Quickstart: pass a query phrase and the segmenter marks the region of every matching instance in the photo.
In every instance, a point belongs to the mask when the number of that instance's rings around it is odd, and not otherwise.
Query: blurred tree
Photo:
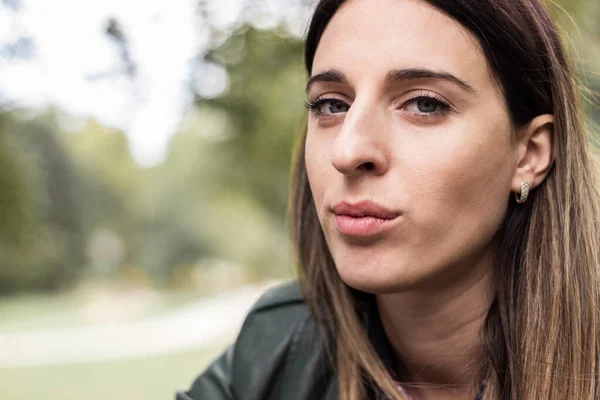
[[[285,228],[285,214],[287,207],[290,156],[294,139],[305,116],[303,104],[304,79],[301,42],[280,31],[261,31],[244,27],[200,60],[200,64],[213,63],[226,67],[229,73],[229,88],[225,94],[215,99],[197,98],[196,105],[187,113],[180,131],[172,140],[166,162],[162,165],[145,171],[139,212],[142,222],[141,239],[136,259],[155,276],[166,278],[179,266],[194,265],[206,258],[229,260],[247,266],[250,276],[290,275],[291,271]],[[194,79],[212,79],[194,70]]]
[[[121,61],[124,66],[125,74],[130,78],[135,78],[137,67],[132,59],[128,41],[121,25],[117,19],[110,17],[106,24],[105,33],[110,38],[116,43],[119,48],[120,52],[119,56]]]
[[[244,28],[223,45],[207,54],[206,59],[222,62],[229,72],[230,86],[226,94],[216,99],[208,100],[198,99],[199,106],[206,103],[222,110],[226,113],[231,124],[226,141],[217,144],[226,158],[221,176],[224,185],[243,188],[260,202],[274,216],[279,218],[285,214],[288,200],[290,161],[293,144],[305,118],[304,101],[305,74],[302,61],[303,47],[302,42],[279,31],[262,31]]]
[[[218,0],[198,0],[198,23],[207,25],[213,39],[212,49],[201,49],[190,73],[190,90],[195,91],[195,103],[186,114],[179,132],[172,140],[167,160],[162,166],[143,170],[131,159],[126,134],[109,129],[91,118],[77,133],[62,133],[52,113],[25,123],[16,115],[0,114],[0,287],[2,291],[39,287],[53,287],[72,280],[82,270],[84,249],[92,242],[102,245],[123,241],[124,259],[114,258],[123,264],[138,266],[154,277],[166,279],[182,266],[205,265],[200,259],[225,259],[248,266],[254,275],[290,274],[285,222],[288,199],[291,150],[307,114],[303,107],[305,78],[302,41],[289,35],[285,29],[260,30],[244,25],[244,16],[230,28],[220,31],[211,24],[208,8]],[[596,93],[600,88],[600,1],[561,0],[556,3],[548,2],[564,32],[581,56],[580,75]],[[95,79],[123,75],[131,79],[133,92],[138,89],[138,66],[122,21],[108,17],[103,30],[118,50],[118,67],[90,78]],[[0,59],[35,58],[36,42],[21,31],[10,42],[0,45]],[[198,89],[217,80],[209,69],[218,71],[225,91],[208,94]],[[21,0],[0,0],[0,6],[17,15],[21,8]],[[588,107],[590,117],[600,123],[600,108]],[[6,101],[0,92],[0,105]]]
[[[567,49],[575,60],[584,99],[584,103],[589,120],[596,127],[592,127],[596,135],[600,135],[599,129],[600,125],[600,1],[572,0],[561,0],[557,2],[550,2],[552,12],[563,34]]]
[[[68,285],[74,281],[83,266],[81,211],[76,197],[77,177],[59,139],[49,123],[15,120],[4,117],[4,123],[2,127],[3,149],[11,152],[15,161],[12,165],[13,179],[5,177],[2,182],[9,189],[15,189],[7,203],[19,202],[18,213],[5,215],[0,221],[5,229],[10,229],[12,220],[14,226],[2,243],[0,261],[0,292],[8,292],[27,289],[54,289]]]
[[[28,169],[28,165],[22,154],[17,150],[13,135],[9,135],[8,131],[11,123],[10,116],[5,113],[0,113],[0,189],[0,236],[0,244],[7,246],[13,246],[20,245],[31,223],[32,196],[29,192],[27,181],[22,178],[29,175],[33,172]],[[0,260],[4,257],[0,256]]]
[[[106,128],[93,119],[89,119],[80,131],[63,135],[67,148],[81,179],[78,189],[78,195],[81,199],[84,229],[88,237],[100,232],[107,231],[113,232],[123,241],[125,248],[124,262],[128,264],[134,262],[133,255],[138,238],[138,195],[141,182],[140,169],[130,155],[127,137],[121,132]]]
[[[304,73],[302,67],[302,43],[281,31],[264,31],[243,27],[222,45],[207,54],[203,62],[217,63],[226,67],[229,73],[229,88],[225,94],[215,99],[197,98],[196,107],[188,116],[188,125],[172,142],[168,160],[162,168],[165,184],[163,194],[180,206],[169,208],[170,221],[189,221],[178,226],[187,226],[190,231],[197,230],[197,234],[187,236],[205,245],[197,248],[196,258],[200,255],[203,247],[206,255],[232,260],[247,266],[254,276],[291,274],[285,227],[285,216],[288,200],[290,161],[293,143],[305,117],[304,102]],[[211,79],[201,75],[196,79]]]
[[[147,224],[144,230],[144,246],[140,256],[153,271],[162,271],[164,277],[169,276],[180,265],[195,265],[202,259],[224,259],[248,267],[249,275],[262,276],[275,273],[289,273],[285,266],[288,262],[282,215],[274,212],[256,199],[246,185],[238,185],[226,180],[233,170],[245,168],[237,162],[233,163],[229,149],[223,141],[232,128],[228,114],[223,110],[204,103],[188,116],[187,126],[173,139],[167,161],[163,165],[147,171],[143,201],[143,215]]]

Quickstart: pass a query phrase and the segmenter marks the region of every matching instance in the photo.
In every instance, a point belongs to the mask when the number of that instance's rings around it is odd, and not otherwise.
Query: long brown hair
[[[525,124],[537,115],[551,113],[555,118],[553,141],[555,151],[555,163],[546,179],[533,193],[525,206],[510,205],[498,235],[498,255],[495,266],[496,298],[488,314],[484,329],[486,364],[481,368],[487,380],[484,400],[600,399],[600,387],[598,382],[600,331],[600,262],[599,195],[596,185],[596,170],[585,128],[574,75],[566,57],[557,30],[542,5],[536,0],[426,0],[430,4],[459,22],[478,38],[490,68],[504,94],[515,126]],[[299,279],[312,312],[329,337],[336,338],[330,345],[337,369],[341,399],[356,400],[364,398],[369,385],[375,385],[391,399],[403,399],[370,343],[360,318],[362,294],[348,287],[338,275],[318,219],[305,168],[304,135],[298,143],[292,189],[292,233],[297,252]],[[307,73],[311,74],[315,52],[325,28],[344,0],[321,0],[316,7],[306,38],[305,59]]]

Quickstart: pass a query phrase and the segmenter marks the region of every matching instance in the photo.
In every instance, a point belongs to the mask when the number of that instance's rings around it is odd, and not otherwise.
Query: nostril
[[[374,163],[370,162],[366,162],[361,165],[362,169],[364,169],[366,171],[371,171],[375,169],[375,167]]]

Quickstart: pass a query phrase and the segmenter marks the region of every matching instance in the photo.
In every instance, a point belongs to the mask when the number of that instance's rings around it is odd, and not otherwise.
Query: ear
[[[554,162],[555,156],[555,152],[553,140],[554,124],[554,116],[550,114],[545,114],[536,117],[523,127],[518,128],[517,136],[518,138],[518,153],[516,163],[516,168],[512,183],[512,191],[518,193],[521,191],[521,182],[526,182],[533,188],[541,184],[547,176]]]

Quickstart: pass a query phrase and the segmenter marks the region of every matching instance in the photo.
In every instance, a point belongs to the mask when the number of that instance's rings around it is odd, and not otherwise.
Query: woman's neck
[[[479,388],[474,387],[474,381],[480,372],[484,361],[482,328],[494,297],[492,263],[486,263],[471,269],[467,277],[442,288],[426,290],[416,290],[399,293],[376,295],[377,303],[383,327],[401,365],[401,370],[397,371],[407,391],[416,399],[474,399]]]

